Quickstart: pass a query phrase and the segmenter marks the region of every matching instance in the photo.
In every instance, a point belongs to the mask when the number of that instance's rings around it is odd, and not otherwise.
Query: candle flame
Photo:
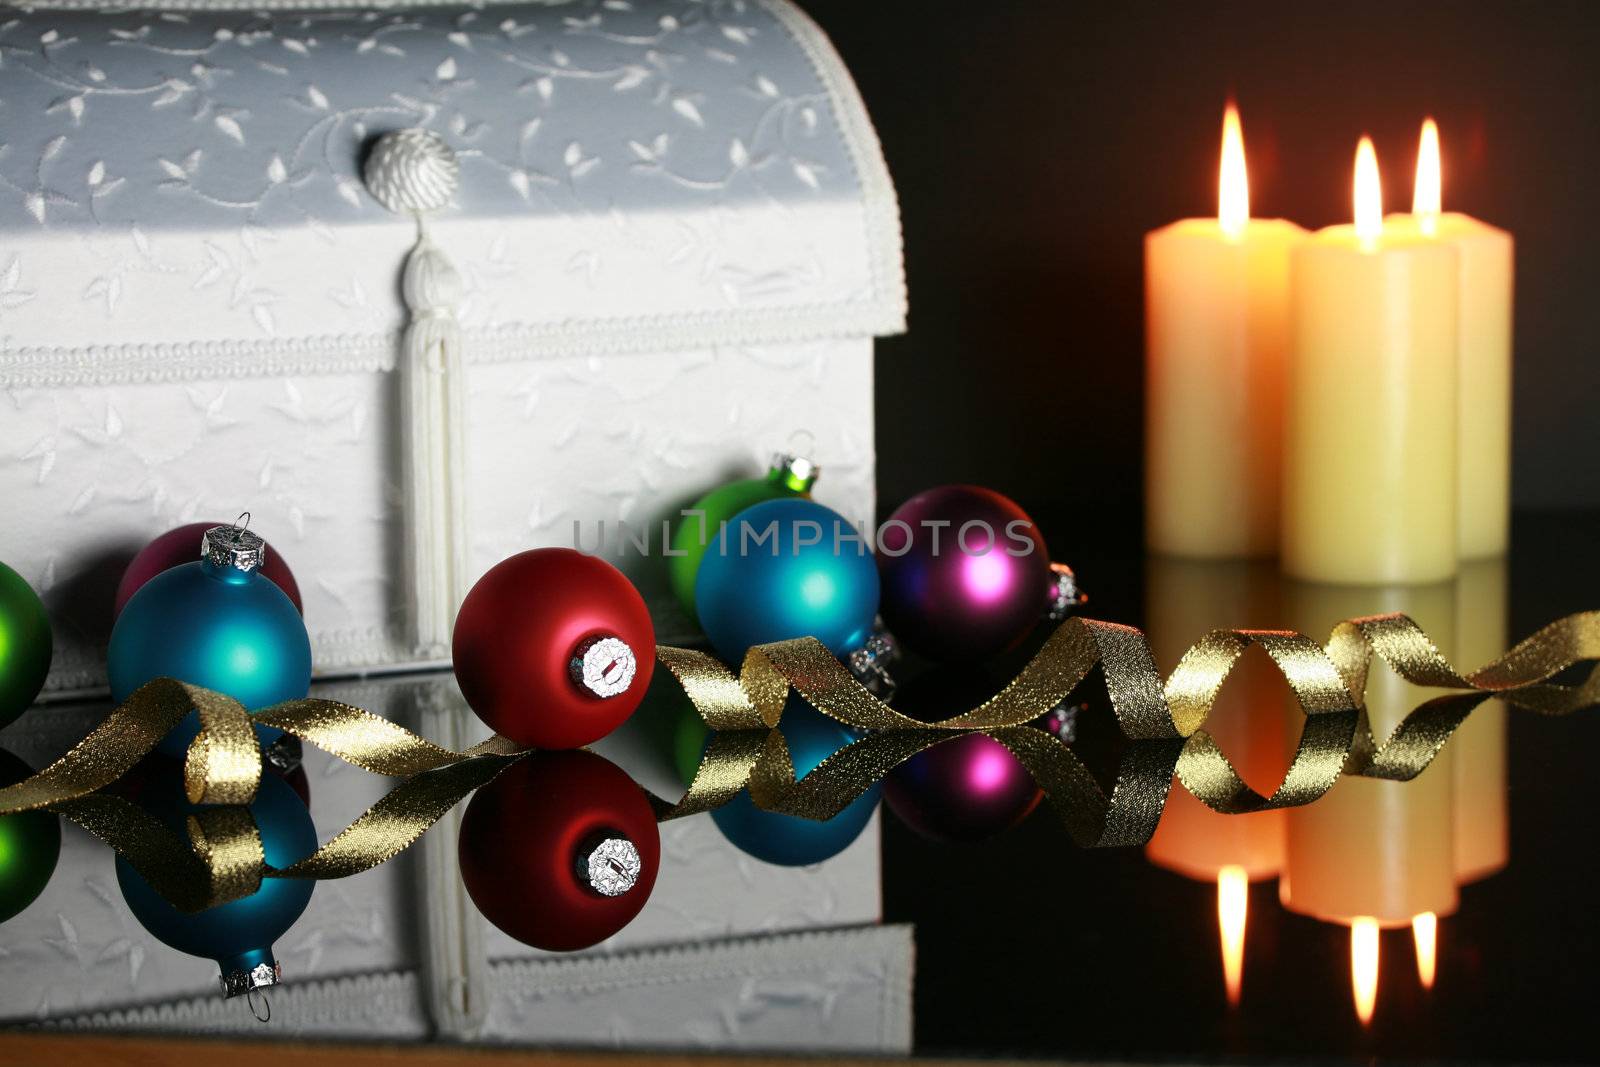
[[[1431,990],[1434,984],[1436,975],[1438,923],[1437,916],[1434,912],[1424,912],[1413,917],[1412,925],[1419,979],[1423,988]]]
[[[1247,922],[1249,884],[1247,872],[1242,866],[1230,865],[1222,868],[1217,875],[1217,907],[1226,993],[1229,1005],[1236,1007],[1241,1000],[1244,946]]]
[[[1415,179],[1413,206],[1412,210],[1422,231],[1429,236],[1436,235],[1439,216],[1442,210],[1442,180],[1439,138],[1437,125],[1432,118],[1427,118],[1422,125]]]
[[[1241,125],[1237,107],[1231,102],[1225,108],[1219,176],[1219,224],[1225,236],[1231,240],[1241,236],[1249,220],[1249,192]]]
[[[1383,209],[1381,184],[1375,151],[1370,137],[1363,136],[1359,142],[1356,157],[1354,177],[1354,226],[1356,234],[1364,249],[1370,250],[1381,234]]]
[[[1376,920],[1370,917],[1359,917],[1353,920],[1351,928],[1351,970],[1352,988],[1356,1013],[1363,1026],[1370,1024],[1375,1010],[1379,972],[1379,932]]]

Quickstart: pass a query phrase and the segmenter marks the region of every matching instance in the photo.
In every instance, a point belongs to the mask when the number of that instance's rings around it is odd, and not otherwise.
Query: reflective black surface
[[[1236,1058],[1592,1061],[1600,1050],[1593,1036],[1593,974],[1600,929],[1592,897],[1600,856],[1591,828],[1593,766],[1600,753],[1600,715],[1583,713],[1554,721],[1514,710],[1509,719],[1510,862],[1504,870],[1460,889],[1458,911],[1440,921],[1437,979],[1431,992],[1421,989],[1409,929],[1381,933],[1381,969],[1374,1021],[1363,1028],[1352,1006],[1348,929],[1285,911],[1272,880],[1252,885],[1241,1004],[1230,1010],[1223,989],[1214,886],[1156,868],[1138,850],[1082,851],[1071,846],[1053,815],[1043,807],[1007,836],[978,846],[933,845],[885,819],[885,918],[917,923],[917,1051],[922,1054],[1022,1055],[1077,1058],[1219,1060]],[[1513,553],[1506,563],[1506,633],[1512,643],[1557,617],[1600,605],[1600,516],[1521,515],[1515,525]],[[1064,524],[1045,531],[1055,555],[1077,565],[1095,616],[1142,624],[1149,612],[1146,562],[1094,544],[1093,535]],[[1371,599],[1373,612],[1391,609],[1394,590],[1337,595]],[[1418,621],[1435,634],[1452,622],[1418,613]],[[1209,626],[1261,625],[1221,614]],[[1409,787],[1423,788],[1433,767]]]
[[[1600,933],[1591,890],[1600,871],[1590,815],[1594,760],[1600,755],[1600,715],[1589,712],[1552,720],[1513,710],[1507,717],[1504,775],[1450,769],[1451,748],[1413,783],[1357,783],[1392,787],[1402,806],[1443,805],[1446,834],[1462,813],[1509,813],[1509,860],[1492,873],[1462,879],[1454,909],[1440,920],[1436,982],[1424,990],[1409,928],[1382,931],[1375,1013],[1364,1026],[1353,1008],[1349,926],[1287,910],[1271,877],[1250,885],[1241,1000],[1231,1007],[1224,990],[1215,884],[1208,870],[1194,879],[1154,865],[1142,849],[1079,850],[1047,805],[999,837],[975,845],[929,841],[882,812],[882,918],[915,925],[915,1054],[1129,1060],[1365,1060],[1579,1062],[1593,1060],[1591,971]],[[1507,561],[1472,565],[1458,582],[1424,589],[1317,589],[1280,581],[1270,567],[1157,562],[1120,551],[1077,526],[1045,527],[1056,557],[1073,562],[1092,598],[1087,614],[1148,628],[1161,672],[1210,627],[1296,627],[1323,639],[1334,620],[1366,612],[1407,609],[1460,667],[1474,668],[1549,621],[1600,604],[1600,516],[1525,515],[1516,522],[1514,552]],[[340,949],[353,969],[390,967],[418,956],[407,913],[417,902],[408,880],[370,874],[318,889],[351,904],[375,932]],[[761,885],[731,876],[730,860],[700,853],[712,889],[679,885],[712,912],[739,910],[739,894],[794,895],[785,912],[809,928],[829,925],[827,907],[813,911],[798,885],[813,874],[732,858],[760,869]],[[973,678],[942,675],[926,664],[905,663],[902,710],[927,716],[963,711],[1015,674],[1032,649],[1026,645]],[[431,734],[440,732],[428,709],[452,706],[454,688],[445,674],[330,685],[355,687],[340,694]],[[65,932],[58,941],[79,958],[47,979],[102,984],[141,950],[147,975],[177,966],[131,931],[87,956]],[[309,784],[323,840],[389,787],[377,778],[352,790],[325,758]],[[1097,671],[1081,686],[1076,749],[1096,771],[1109,769],[1119,744]],[[1269,671],[1233,678],[1237,699],[1218,708],[1268,732],[1294,722]],[[100,903],[60,871],[43,901],[69,927],[93,925]],[[670,791],[672,738],[640,731],[633,742],[649,759],[619,759],[632,770],[659,763],[650,789]],[[816,892],[872,900],[872,868],[857,855],[844,881],[815,880]],[[1224,744],[1257,788],[1270,788],[1275,769],[1246,766],[1241,746],[1256,734],[1235,731]],[[1330,840],[1312,845],[1337,850],[1342,831],[1332,795],[1314,807]],[[1375,675],[1371,692],[1402,713],[1412,700]],[[718,936],[667,923],[668,940]],[[83,708],[75,737],[104,710]],[[810,1048],[803,1037],[784,1046],[795,1053]],[[415,852],[393,864],[419,863]]]

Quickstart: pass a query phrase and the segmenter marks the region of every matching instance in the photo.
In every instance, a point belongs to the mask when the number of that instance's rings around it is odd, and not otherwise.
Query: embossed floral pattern
[[[839,304],[892,329],[904,312],[893,195],[855,91],[814,28],[780,0],[584,0],[574,3],[342,12],[229,10],[92,12],[41,8],[0,12],[0,94],[12,119],[0,129],[0,230],[10,247],[0,288],[0,380],[45,380],[89,344],[113,345],[126,362],[162,360],[149,343],[210,343],[179,354],[184,375],[237,366],[241,340],[257,373],[275,373],[301,337],[324,350],[399,330],[404,318],[385,271],[406,230],[364,192],[359,169],[364,146],[385,129],[424,125],[448,139],[464,163],[458,206],[440,225],[471,287],[462,320],[468,330],[573,320],[573,295],[619,320],[748,306],[810,308],[814,334]],[[641,268],[673,280],[656,302],[637,291]],[[78,302],[95,314],[64,330],[52,309]],[[27,304],[21,276],[49,280],[44,299]],[[153,325],[151,313],[181,304],[185,317]]]

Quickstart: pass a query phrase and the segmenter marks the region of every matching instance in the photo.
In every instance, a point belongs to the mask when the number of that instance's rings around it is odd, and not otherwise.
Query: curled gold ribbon
[[[175,906],[191,912],[255,893],[263,877],[340,878],[375,867],[407,848],[453,806],[524,753],[515,744],[497,735],[460,753],[442,748],[379,716],[340,702],[310,698],[275,705],[253,716],[230,696],[164,677],[143,685],[70,751],[32,777],[0,790],[0,814],[37,810],[57,811],[111,846]],[[266,864],[258,832],[245,806],[254,799],[263,767],[253,724],[279,728],[373,773],[407,779],[350,825],[303,860],[281,870]],[[185,792],[192,803],[211,805],[187,820],[188,842],[132,802],[99,792],[131,770],[191,710],[199,711],[200,731],[188,749],[184,764]]]
[[[1324,795],[1343,773],[1406,781],[1424,771],[1476,704],[1495,695],[1539,714],[1560,715],[1600,702],[1600,669],[1576,687],[1549,683],[1576,663],[1600,660],[1600,611],[1558,619],[1485,667],[1463,675],[1450,665],[1416,623],[1399,614],[1350,619],[1336,626],[1326,646],[1289,631],[1219,630],[1201,637],[1163,682],[1143,634],[1129,626],[1078,618],[1064,621],[1011,683],[971,711],[929,724],[901,714],[867,691],[817,640],[804,638],[751,648],[737,676],[705,652],[664,647],[656,651],[713,733],[690,787],[676,802],[652,798],[660,819],[677,818],[715,808],[746,789],[761,808],[812,819],[835,816],[901,762],[934,745],[977,730],[996,738],[1028,768],[1080,846],[1143,844],[1154,830],[1174,779],[1218,813],[1235,814],[1307,804]],[[174,904],[190,911],[253,893],[263,877],[336,878],[371,869],[407,848],[456,803],[526,753],[499,735],[461,752],[444,749],[379,716],[337,701],[303,698],[251,714],[224,695],[166,678],[143,686],[68,753],[31,778],[0,790],[0,815],[39,809],[57,811],[109,843]],[[354,765],[405,780],[310,856],[282,870],[265,865],[258,835],[245,807],[258,786],[262,763],[251,724],[279,728]],[[1245,784],[1203,725],[1236,662],[1251,645],[1259,646],[1279,669],[1305,716],[1294,756],[1279,786],[1264,796]],[[129,770],[192,709],[199,709],[202,728],[185,757],[185,787],[191,801],[211,805],[189,820],[189,844],[125,800],[99,793]],[[1124,745],[1109,795],[1069,746],[1030,724],[1063,702],[1097,665],[1101,671]],[[822,713],[867,733],[798,778],[778,724],[791,689]],[[1420,705],[1382,741],[1371,736],[1364,705],[1367,675],[1375,658],[1415,685],[1462,690]]]
[[[957,732],[984,731],[1005,745],[1033,774],[1077,844],[1088,847],[1143,844],[1153,832],[1173,779],[1218,813],[1237,814],[1309,804],[1324,795],[1343,773],[1405,781],[1423,772],[1476,704],[1495,695],[1542,714],[1563,714],[1600,702],[1600,671],[1577,687],[1544,684],[1574,664],[1600,659],[1600,613],[1588,611],[1553,622],[1492,663],[1465,675],[1455,670],[1411,618],[1396,613],[1348,620],[1336,626],[1326,646],[1289,631],[1218,630],[1197,641],[1163,683],[1139,630],[1079,617],[1064,622],[1014,680],[978,709],[928,724],[901,715],[868,692],[819,643],[807,638],[751,648],[737,678],[709,656],[691,662],[685,689],[708,720],[702,694],[728,692],[733,681],[767,724],[791,688],[819,710],[845,724],[874,732],[845,747],[797,781],[780,737],[769,738],[762,755],[747,770],[750,795],[760,807],[814,819],[834,816],[901,761]],[[1258,644],[1282,673],[1305,717],[1294,756],[1279,787],[1265,797],[1249,788],[1203,726],[1222,686],[1242,653]],[[1026,725],[1062,703],[1096,664],[1101,667],[1118,726],[1126,740],[1109,796],[1073,751],[1052,735]],[[1370,734],[1364,704],[1367,674],[1375,658],[1415,685],[1466,691],[1420,705],[1381,743]],[[699,794],[738,775],[741,768],[712,745],[685,799],[663,810],[664,818],[703,809]]]

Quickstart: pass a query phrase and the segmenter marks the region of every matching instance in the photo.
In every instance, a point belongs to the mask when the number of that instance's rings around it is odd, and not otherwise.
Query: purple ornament
[[[127,567],[116,590],[113,617],[119,616],[129,599],[152,578],[168,569],[201,559],[201,539],[207,530],[219,526],[228,526],[227,522],[198,522],[172,529],[156,538],[139,551]],[[304,608],[296,581],[286,562],[269,543],[264,564],[260,567],[262,575],[280,587],[303,616]]]
[[[976,662],[1005,651],[1020,642],[1044,614],[1053,588],[1049,557],[1043,538],[1026,513],[1006,496],[978,486],[956,485],[928,489],[902,504],[880,528],[877,557],[882,585],[880,611],[888,628],[905,647],[928,658],[944,662]]]
[[[1004,746],[987,735],[975,733],[945,741],[912,757],[889,774],[882,785],[885,802],[901,821],[923,837],[943,842],[976,842],[996,836],[1021,822],[1035,808],[1042,794],[1033,777]]]

